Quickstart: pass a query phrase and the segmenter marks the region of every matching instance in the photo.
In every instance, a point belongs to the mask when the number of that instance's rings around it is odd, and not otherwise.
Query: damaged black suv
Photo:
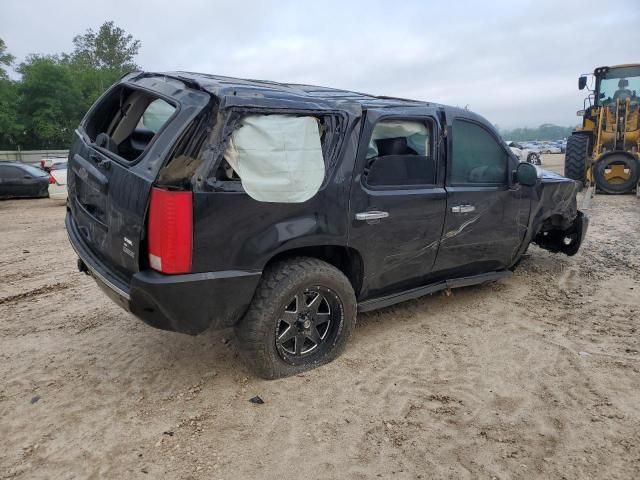
[[[419,101],[375,96],[321,87],[238,79],[190,73],[135,73],[124,76],[95,103],[75,133],[69,159],[67,231],[81,270],[93,276],[102,289],[120,305],[153,327],[195,335],[209,328],[235,327],[240,352],[258,374],[269,379],[289,375],[333,360],[342,350],[354,327],[357,311],[369,311],[444,289],[481,283],[509,276],[532,241],[549,250],[575,255],[587,230],[587,217],[576,208],[577,183],[518,161],[488,121],[470,111]]]

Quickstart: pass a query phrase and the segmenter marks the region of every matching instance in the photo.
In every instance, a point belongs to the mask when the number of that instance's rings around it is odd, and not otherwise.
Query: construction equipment
[[[639,189],[640,173],[640,78],[640,64],[626,64],[616,66],[596,68],[593,74],[593,87],[584,101],[584,109],[577,112],[582,118],[582,127],[575,130],[567,141],[564,176],[581,182],[587,187],[594,187],[597,191],[612,194],[628,193]],[[582,91],[587,85],[588,77],[583,75],[579,77],[578,87]]]

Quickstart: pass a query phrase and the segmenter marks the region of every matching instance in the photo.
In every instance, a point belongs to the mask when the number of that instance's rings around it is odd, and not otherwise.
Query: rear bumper
[[[66,185],[62,185],[50,184],[48,189],[49,193],[49,198],[57,200],[66,200],[68,195],[67,193],[67,189]]]
[[[71,215],[68,211],[65,222],[70,242],[79,258],[79,269],[91,275],[103,291],[119,305],[153,327],[166,330],[195,335],[209,328],[224,328],[234,325],[244,314],[250,303],[261,276],[261,271],[237,271],[237,270],[176,275],[164,275],[151,270],[142,271],[133,275],[129,283],[113,273],[111,269],[88,248],[75,226]]]

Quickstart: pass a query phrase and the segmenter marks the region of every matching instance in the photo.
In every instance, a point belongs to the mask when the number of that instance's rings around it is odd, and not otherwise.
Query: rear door
[[[190,88],[180,81],[165,77],[144,76],[132,77],[109,90],[91,109],[75,133],[69,159],[67,175],[69,202],[72,223],[86,244],[97,256],[126,277],[140,269],[141,245],[144,241],[146,213],[151,187],[168,156],[187,128],[209,103],[210,94]]]
[[[523,193],[521,186],[512,182],[511,173],[518,163],[509,153],[506,147],[486,125],[473,119],[458,118],[453,121],[446,187],[447,191],[447,204],[445,226],[434,270],[440,276],[451,278],[471,275],[508,268],[513,262],[525,235],[529,216],[530,201]]]
[[[18,168],[19,172],[18,187],[19,195],[27,197],[36,196],[40,196],[46,192],[48,185],[48,174],[38,168],[31,165],[20,165]]]
[[[422,107],[418,109],[405,109],[396,113],[389,109],[381,111],[368,111],[360,140],[356,168],[351,193],[351,223],[349,244],[363,255],[364,275],[361,300],[421,284],[431,271],[437,254],[445,214],[446,194],[444,187],[444,172],[440,160],[440,129],[435,110]]]

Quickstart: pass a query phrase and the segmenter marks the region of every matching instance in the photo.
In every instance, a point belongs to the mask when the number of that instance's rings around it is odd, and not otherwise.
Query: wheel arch
[[[312,257],[326,262],[332,265],[341,271],[347,277],[353,288],[357,299],[362,288],[363,278],[363,264],[362,257],[357,250],[347,246],[333,245],[320,245],[316,246],[307,246],[294,248],[283,251],[276,254],[269,259],[265,265],[265,269],[278,262],[295,257]]]

